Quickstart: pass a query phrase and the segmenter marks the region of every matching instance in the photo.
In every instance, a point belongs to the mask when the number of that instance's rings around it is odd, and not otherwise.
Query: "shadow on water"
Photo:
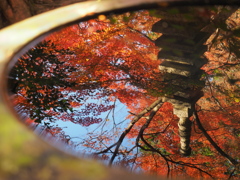
[[[14,108],[23,122],[51,144],[59,141],[65,150],[80,154],[90,155],[103,160],[105,164],[122,166],[132,171],[143,172],[162,175],[200,177],[226,178],[230,177],[239,178],[239,171],[238,167],[240,155],[239,139],[240,135],[239,115],[240,101],[240,74],[239,70],[240,46],[240,12],[238,8],[232,7],[216,6],[212,7],[183,7],[164,9],[148,9],[120,14],[100,15],[95,19],[78,23],[51,34],[47,38],[20,57],[10,72],[8,82],[9,92]]]

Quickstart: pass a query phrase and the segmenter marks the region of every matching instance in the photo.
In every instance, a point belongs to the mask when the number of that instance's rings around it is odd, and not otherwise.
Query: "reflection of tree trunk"
[[[57,0],[59,1],[53,0],[27,0],[29,1],[23,0],[0,0],[0,29],[4,27],[17,22],[25,19],[34,15],[40,14],[40,13],[48,11],[55,8],[74,3],[83,1],[85,0]]]

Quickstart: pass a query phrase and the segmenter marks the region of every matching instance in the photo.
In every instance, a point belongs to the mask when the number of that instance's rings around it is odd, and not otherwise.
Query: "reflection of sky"
[[[108,142],[107,146],[108,146],[114,143],[118,140],[119,136],[124,130],[127,126],[130,120],[126,119],[126,118],[129,113],[128,112],[127,106],[126,106],[119,101],[117,100],[115,104],[115,109],[110,111],[101,113],[100,117],[104,120],[100,123],[92,124],[89,126],[83,126],[79,124],[74,124],[73,122],[69,121],[63,121],[59,120],[52,124],[61,128],[62,128],[65,133],[65,135],[69,135],[71,138],[72,144],[75,145],[80,143],[85,140],[89,138],[89,134],[87,133],[91,133],[94,132],[94,134],[105,132],[109,131],[109,134],[111,134],[112,141]],[[74,149],[78,151],[83,151],[83,146],[79,145]],[[129,147],[129,143],[126,139],[123,143],[124,148],[125,147]],[[120,133],[116,133],[117,130]],[[85,150],[88,152],[89,148],[88,150]],[[91,152],[95,152],[97,151],[93,151]]]

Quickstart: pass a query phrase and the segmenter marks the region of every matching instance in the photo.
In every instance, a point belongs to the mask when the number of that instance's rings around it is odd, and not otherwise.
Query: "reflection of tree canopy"
[[[15,66],[11,72],[10,75],[14,82],[14,87],[10,90],[14,93],[17,93],[18,95],[23,97],[25,101],[29,106],[25,106],[28,110],[29,116],[37,122],[39,123],[45,118],[49,118],[51,121],[52,115],[47,113],[51,108],[55,112],[66,112],[67,110],[71,110],[68,100],[64,99],[64,95],[59,89],[69,87],[75,85],[67,80],[68,74],[74,70],[75,68],[68,65],[68,63],[63,61],[59,61],[59,56],[65,56],[65,58],[72,55],[71,51],[65,50],[56,50],[55,45],[46,41],[39,44],[30,50],[24,55],[20,58]]]
[[[37,123],[41,123],[43,120],[45,125],[49,126],[49,122],[56,120],[56,118],[60,116],[62,118],[71,117],[73,122],[88,125],[92,123],[100,122],[101,118],[88,117],[89,113],[94,113],[95,109],[101,109],[101,111],[105,111],[110,107],[102,105],[96,105],[93,103],[87,105],[86,109],[79,112],[73,112],[73,107],[78,106],[81,101],[84,100],[83,95],[87,94],[90,96],[94,96],[95,92],[91,93],[91,91],[87,90],[72,95],[67,93],[74,91],[69,89],[77,84],[71,81],[69,75],[77,69],[65,60],[70,59],[74,56],[72,52],[66,49],[57,49],[55,45],[49,41],[44,41],[39,44],[30,50],[18,60],[11,72],[10,75],[11,80],[9,82],[12,93],[17,94],[16,105],[17,103],[16,110],[26,116],[26,114]],[[81,116],[76,114],[81,112]],[[73,116],[78,116],[77,118],[73,118]]]
[[[163,73],[159,71],[158,66],[163,60],[157,58],[159,48],[154,45],[153,41],[157,39],[162,34],[151,32],[152,25],[162,18],[156,16],[156,11],[142,11],[135,12],[107,17],[101,16],[97,19],[79,23],[53,34],[47,38],[56,44],[54,47],[50,45],[43,46],[48,54],[38,46],[20,59],[18,63],[23,63],[15,66],[13,74],[18,82],[16,101],[29,111],[30,118],[35,119],[38,112],[43,114],[40,119],[51,116],[64,121],[70,121],[88,126],[94,123],[99,123],[99,130],[90,132],[80,140],[74,144],[77,149],[79,145],[85,147],[84,151],[93,153],[113,164],[120,164],[137,170],[141,168],[147,172],[173,176],[207,177],[218,178],[239,178],[239,163],[240,153],[239,98],[240,87],[239,82],[240,77],[239,68],[239,19],[237,10],[224,25],[212,22],[217,29],[208,40],[209,50],[205,54],[209,62],[202,68],[205,72],[201,78],[207,83],[203,90],[205,95],[197,102],[196,109],[192,118],[193,126],[191,141],[192,155],[188,157],[184,157],[179,154],[178,118],[173,114],[171,104],[162,102],[162,95],[170,96],[186,84],[190,85],[190,92],[202,86],[202,82],[197,82],[189,78],[181,78],[181,86],[175,85],[180,76],[175,75],[168,78],[162,78]],[[220,8],[216,9],[195,8],[191,12],[194,18],[198,13],[203,17],[214,16]],[[117,102],[124,104],[129,112],[128,116],[117,122]],[[47,62],[39,61],[34,54],[38,49],[47,57]],[[173,8],[168,12],[173,18],[175,14],[185,11]],[[46,77],[42,77],[43,66],[36,66],[40,63],[45,63],[44,69]],[[47,68],[55,63],[54,72]],[[58,75],[62,79],[54,80]],[[30,71],[35,65],[36,70]],[[120,126],[128,123],[126,127]],[[46,87],[43,91],[40,87]],[[28,59],[30,64],[26,65]]]

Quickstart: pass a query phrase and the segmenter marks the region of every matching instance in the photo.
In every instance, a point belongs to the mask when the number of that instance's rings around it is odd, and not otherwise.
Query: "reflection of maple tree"
[[[67,50],[55,50],[55,46],[49,42],[42,42],[35,47],[28,51],[25,55],[20,58],[11,72],[10,75],[14,82],[14,87],[10,90],[18,96],[15,100],[18,107],[16,108],[25,108],[25,113],[29,114],[30,118],[35,119],[35,123],[36,122],[40,123],[43,119],[47,117],[51,120],[52,116],[51,109],[56,113],[59,113],[64,111],[71,110],[68,102],[64,99],[64,95],[59,89],[64,88],[74,85],[65,79],[68,77],[69,72],[73,71],[74,67],[69,66],[68,62],[59,61],[59,56],[63,56],[66,57],[71,56],[72,53]],[[69,68],[62,68],[67,66]],[[29,104],[26,106],[24,105]]]
[[[62,92],[66,92],[68,99],[69,107],[78,107],[77,111],[60,113],[57,117],[64,121],[70,121],[88,126],[94,123],[102,123],[102,127],[110,121],[114,123],[113,133],[102,131],[100,135],[92,132],[79,144],[85,147],[86,151],[93,152],[97,156],[109,161],[109,164],[119,164],[137,169],[141,167],[146,172],[175,177],[183,176],[224,179],[231,177],[239,178],[239,163],[240,153],[239,98],[239,81],[240,77],[239,68],[238,42],[237,31],[235,26],[228,30],[219,28],[209,42],[210,51],[204,53],[210,62],[202,68],[206,72],[203,78],[207,81],[204,90],[204,96],[198,102],[192,120],[194,124],[191,137],[192,155],[188,157],[180,156],[179,151],[178,118],[173,114],[171,103],[163,103],[160,96],[170,92],[161,78],[161,73],[157,68],[161,60],[157,60],[158,49],[152,41],[161,35],[151,32],[151,27],[159,18],[150,16],[151,11],[140,11],[135,13],[128,13],[86,21],[52,34],[47,39],[54,43],[57,50],[68,49],[74,53],[66,60],[70,67],[76,68],[67,75],[68,83],[74,83]],[[114,112],[116,99],[126,105],[130,113],[126,119],[131,120],[127,128],[119,130],[113,118],[97,118],[103,112]],[[125,139],[134,139],[133,145],[129,147],[124,144]],[[52,129],[57,135],[63,132],[59,129]],[[25,99],[19,97],[18,102],[24,102]],[[100,103],[95,103],[97,99],[101,99]],[[74,100],[80,97],[80,101]]]
[[[72,89],[77,84],[70,80],[70,74],[77,69],[69,63],[64,60],[68,59],[72,59],[74,56],[72,52],[67,49],[57,48],[51,41],[44,41],[28,51],[28,52],[19,59],[14,67],[11,71],[10,75],[9,86],[11,93],[14,93],[14,104],[17,111],[21,116],[25,116],[24,119],[31,118],[37,123],[43,123],[50,128],[50,122],[52,122],[59,118],[71,120],[73,122],[87,126],[93,123],[97,123],[101,121],[101,118],[88,117],[88,115],[97,111],[100,113],[112,108],[112,105],[98,105],[95,103],[89,103],[85,108],[75,112],[73,109],[82,105],[81,101],[84,101],[84,97],[87,93],[88,96],[95,96],[95,93],[92,93],[88,90],[74,93],[72,96],[71,92],[77,91]],[[74,119],[73,116],[79,116]]]

